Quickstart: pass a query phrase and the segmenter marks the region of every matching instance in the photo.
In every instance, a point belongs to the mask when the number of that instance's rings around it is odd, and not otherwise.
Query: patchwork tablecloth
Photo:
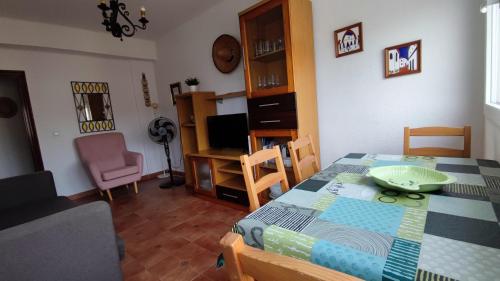
[[[247,244],[269,251],[305,260],[368,280],[500,280],[500,165],[497,161],[473,159],[430,157],[416,157],[396,155],[376,155],[351,153],[278,198],[270,202],[237,223],[234,230],[243,235]],[[403,193],[380,188],[369,178],[365,176],[369,168],[389,165],[417,165],[443,171],[457,178],[457,182],[444,187],[442,191],[430,194],[418,193]]]

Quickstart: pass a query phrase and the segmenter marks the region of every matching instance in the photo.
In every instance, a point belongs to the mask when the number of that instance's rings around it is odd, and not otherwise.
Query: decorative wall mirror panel
[[[115,126],[111,102],[108,83],[104,82],[82,82],[72,81],[71,84],[79,127],[81,133],[88,133],[115,130]]]

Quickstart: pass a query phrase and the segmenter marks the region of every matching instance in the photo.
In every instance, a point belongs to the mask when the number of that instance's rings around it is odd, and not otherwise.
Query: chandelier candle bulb
[[[145,7],[141,7],[140,10],[140,14],[142,18],[144,18],[146,14],[146,10]]]

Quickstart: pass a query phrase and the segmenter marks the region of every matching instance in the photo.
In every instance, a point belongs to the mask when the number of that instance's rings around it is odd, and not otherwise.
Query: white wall
[[[403,127],[407,125],[413,127],[435,125],[457,126],[472,125],[473,129],[472,156],[482,156],[483,132],[482,107],[483,103],[484,47],[484,17],[478,10],[477,2],[468,0],[425,0],[421,1],[401,0],[370,1],[366,0],[313,0],[321,150],[323,166],[350,151],[374,153],[402,153]],[[422,39],[422,55],[423,70],[420,74],[388,79],[383,79],[383,48],[418,39]],[[333,30],[359,21],[363,21],[364,43],[364,52],[337,59],[334,56],[332,34]]]
[[[77,156],[73,141],[76,137],[80,136],[71,88],[70,81],[104,81],[109,83],[112,104],[116,126],[116,131],[123,132],[129,149],[143,154],[145,158],[145,174],[156,172],[162,170],[163,152],[160,146],[151,142],[147,135],[147,124],[154,117],[151,109],[144,106],[144,102],[141,83],[141,72],[146,73],[149,83],[150,93],[153,101],[158,101],[154,63],[149,61],[90,55],[80,53],[56,51],[36,48],[19,48],[0,46],[0,69],[7,70],[21,70],[25,72],[45,169],[50,170],[54,173],[59,195],[70,195],[88,190],[91,186],[89,179]],[[54,132],[58,132],[60,136],[54,136]]]
[[[0,17],[0,44],[14,45],[19,46],[41,47],[62,50],[83,52],[95,54],[102,54],[116,56],[131,57],[141,59],[156,59],[156,45],[154,41],[134,38],[125,38],[123,42],[118,39],[113,37],[109,32],[98,32],[82,29],[29,21]]]
[[[387,153],[402,154],[403,126],[415,127],[435,125],[458,126],[468,124],[473,126],[472,156],[482,156],[483,124],[484,20],[476,1],[464,0],[425,0],[419,1],[400,0],[313,0],[314,34],[316,57],[321,155],[323,166],[350,152]],[[230,75],[221,74],[214,68],[211,57],[211,46],[216,37],[224,32],[239,38],[238,12],[257,2],[248,0],[226,0],[166,35],[158,43],[158,65],[159,87],[162,93],[160,99],[171,116],[175,117],[175,111],[168,103],[169,83],[183,80],[186,76],[195,75],[200,77],[202,89],[215,90],[220,93],[243,89],[244,85],[242,65]],[[390,79],[383,79],[383,48],[410,41],[422,39],[423,59],[423,73]],[[336,59],[333,46],[333,30],[363,21],[364,35],[364,52]],[[232,104],[228,103],[218,107],[220,113],[245,110],[243,101]]]
[[[13,100],[17,105],[18,110],[15,116],[8,118],[0,118],[0,146],[0,178],[10,177],[29,173],[34,171],[34,165],[27,136],[26,130],[23,119],[21,108],[20,97],[17,86],[17,80],[5,78],[0,78],[0,97],[7,97]]]
[[[245,88],[243,68],[243,62],[240,63],[236,70],[229,74],[223,74],[216,69],[213,63],[211,54],[213,41],[222,34],[229,34],[240,40],[238,12],[245,9],[258,1],[254,0],[239,0],[237,1],[224,1],[214,6],[195,18],[176,28],[161,38],[157,43],[158,54],[157,69],[158,85],[161,93],[160,98],[160,103],[164,112],[168,112],[168,116],[177,122],[177,112],[171,101],[169,84],[179,81],[183,83],[183,92],[188,90],[184,82],[187,77],[192,76],[198,77],[201,83],[200,90],[214,91],[218,94],[244,90]],[[217,104],[218,114],[227,114],[238,113],[247,111],[245,98],[223,100],[223,104]],[[175,148],[174,163],[175,168],[180,170],[184,168],[180,165],[180,145],[178,139],[173,146]]]

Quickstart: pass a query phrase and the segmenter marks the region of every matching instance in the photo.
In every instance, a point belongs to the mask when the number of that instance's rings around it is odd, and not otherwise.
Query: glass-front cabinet
[[[212,196],[215,196],[215,190],[213,182],[212,168],[212,164],[210,159],[206,158],[196,157],[191,157],[192,171],[193,172],[194,184],[193,182],[195,192],[196,192]]]
[[[272,0],[255,9],[245,12],[240,13],[240,25],[242,37],[242,43],[244,51],[245,69],[246,89],[248,98],[288,93],[293,92],[293,81],[290,44],[290,36],[287,0]]]

